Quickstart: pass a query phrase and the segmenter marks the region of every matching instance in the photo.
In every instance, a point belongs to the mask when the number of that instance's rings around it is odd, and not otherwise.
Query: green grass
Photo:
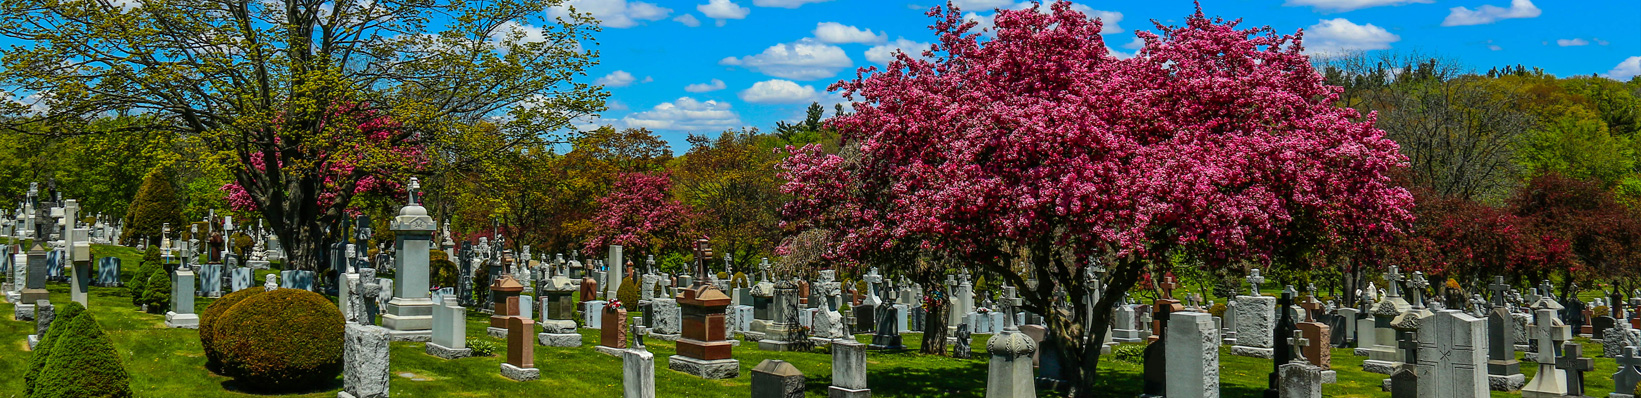
[[[498,343],[502,356],[444,360],[424,354],[422,343],[393,343],[391,348],[392,396],[401,397],[619,397],[622,386],[621,359],[596,353],[591,347],[599,338],[596,330],[583,331],[585,346],[578,348],[535,347],[536,365],[542,369],[542,380],[521,383],[499,376],[499,366],[505,355],[505,342],[486,336],[487,315],[471,310],[468,317],[468,337]],[[125,288],[92,288],[90,310],[117,346],[138,396],[171,398],[259,396],[235,391],[231,380],[207,371],[196,330],[164,328],[163,315],[145,314],[132,307]],[[868,354],[869,385],[878,397],[983,397],[986,374],[985,336],[975,336],[973,360],[917,355],[921,334],[903,336],[910,350],[899,352],[872,352]],[[725,380],[705,380],[666,369],[666,358],[676,352],[674,343],[646,338],[649,350],[655,355],[657,397],[748,397],[751,368],[766,358],[791,362],[807,376],[806,397],[824,397],[830,381],[830,354],[825,348],[809,352],[769,352],[756,349],[754,343],[735,348],[734,355],[741,363],[741,377]],[[1269,360],[1230,356],[1227,349],[1221,349],[1222,397],[1259,397],[1272,366]],[[1360,371],[1362,358],[1354,357],[1347,348],[1333,351],[1333,368],[1338,371],[1339,383],[1322,387],[1328,397],[1387,397],[1377,386],[1387,376]],[[0,305],[0,374],[21,375],[31,355],[26,349],[26,335],[33,333],[34,322],[11,321],[12,304]],[[1101,362],[1100,396],[1134,396],[1140,392],[1143,365],[1115,360],[1107,356]],[[1587,375],[1588,396],[1603,396],[1613,388],[1609,375],[1617,368],[1610,358],[1595,358],[1597,370]],[[122,257],[127,269],[133,268],[141,255],[133,249],[96,245],[94,253]],[[0,377],[0,397],[17,397],[22,390],[21,377]],[[333,398],[340,387],[340,380],[328,385],[316,386],[312,392],[290,396]],[[54,302],[68,301],[66,284],[47,284]],[[1600,345],[1581,339],[1587,355],[1600,355]],[[1536,363],[1522,363],[1522,370],[1530,377],[1537,369]],[[196,308],[202,311],[213,300],[198,298]],[[1519,393],[1493,393],[1494,397],[1518,397]]]

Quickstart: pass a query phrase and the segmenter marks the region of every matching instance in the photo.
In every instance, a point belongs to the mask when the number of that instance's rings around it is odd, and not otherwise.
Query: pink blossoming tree
[[[831,119],[845,146],[838,155],[823,153],[814,145],[794,149],[782,167],[792,199],[782,214],[789,230],[827,233],[827,255],[838,263],[883,262],[882,252],[912,248],[959,260],[950,264],[983,268],[1020,289],[1025,309],[1046,316],[1071,370],[1075,396],[1093,396],[1100,343],[1114,305],[1144,274],[1165,272],[1172,254],[1184,253],[1213,267],[1271,261],[1297,244],[1322,245],[1390,238],[1411,223],[1412,196],[1388,176],[1407,162],[1369,116],[1332,106],[1339,89],[1326,85],[1302,52],[1299,35],[1280,35],[1270,28],[1238,29],[1238,22],[1207,18],[1199,11],[1177,27],[1157,25],[1161,35],[1138,32],[1145,44],[1132,59],[1114,58],[1100,35],[1101,23],[1071,9],[1068,3],[1055,3],[1046,10],[1001,10],[995,15],[995,30],[983,37],[951,7],[932,9],[937,43],[920,57],[900,53],[884,70],[865,69],[854,79],[831,86],[854,101],[855,113]],[[1087,279],[1088,259],[1098,259],[1109,272],[1096,302]]]
[[[671,197],[672,182],[668,174],[663,172],[650,173],[635,172],[622,174],[611,191],[597,200],[597,210],[592,219],[593,225],[590,238],[585,242],[584,251],[589,253],[600,252],[608,245],[621,245],[630,252],[652,252],[674,246],[688,238],[686,231],[693,212],[686,206]],[[621,264],[610,264],[612,268]]]

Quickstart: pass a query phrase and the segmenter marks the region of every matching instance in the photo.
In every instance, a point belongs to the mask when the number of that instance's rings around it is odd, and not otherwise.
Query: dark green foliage
[[[1115,360],[1136,364],[1140,364],[1144,362],[1144,352],[1146,345],[1132,344],[1119,344],[1112,348],[1111,355]]]
[[[121,362],[120,356],[111,341],[91,314],[82,310],[80,314],[60,325],[54,320],[51,332],[57,333],[46,366],[40,372],[30,396],[44,398],[115,397],[133,397],[128,376]],[[77,308],[79,304],[70,302],[69,308]]]
[[[200,316],[199,329],[200,341],[207,360],[206,367],[213,372],[220,373],[221,356],[214,345],[216,321],[238,303],[253,296],[265,292],[261,287],[254,287],[230,293],[212,302]]]
[[[274,392],[309,387],[331,381],[341,372],[344,319],[337,307],[323,296],[309,291],[293,289],[279,289],[258,294],[253,294],[231,307],[213,322],[213,343],[220,359],[221,374],[232,377],[244,388]]]
[[[495,355],[498,350],[498,345],[488,340],[480,339],[471,339],[471,338],[466,341],[466,346],[470,349],[473,356],[486,357]]]
[[[75,302],[71,302],[62,306],[62,310],[57,312],[48,330],[34,350],[27,369],[24,374],[25,388],[25,397],[33,396],[34,383],[45,368],[48,362],[52,348],[56,341],[55,337],[61,335],[61,331],[66,328],[58,326],[67,324],[84,313],[84,307]]]
[[[172,283],[170,275],[166,270],[160,267],[155,267],[151,272],[143,292],[140,304],[146,304],[148,307],[148,312],[158,314],[168,312],[172,291]]]
[[[127,286],[130,291],[133,305],[140,306],[144,303],[143,298],[147,285],[147,281],[153,274],[152,270],[160,267],[160,252],[158,246],[149,246],[142,259],[131,272],[132,278],[127,282]]]
[[[450,287],[455,286],[458,282],[459,271],[457,265],[448,259],[448,255],[444,252],[439,250],[434,250],[430,252],[429,274],[431,286],[444,287]]]
[[[622,278],[622,285],[618,288],[617,297],[629,310],[635,310],[638,305],[638,302],[641,296],[637,284],[632,277]]]
[[[157,168],[146,175],[124,218],[125,228],[122,244],[131,245],[139,239],[147,238],[150,245],[158,244],[161,240],[162,226],[168,222],[176,232],[178,227],[185,229],[181,212],[183,207],[172,184],[169,173],[163,168]]]

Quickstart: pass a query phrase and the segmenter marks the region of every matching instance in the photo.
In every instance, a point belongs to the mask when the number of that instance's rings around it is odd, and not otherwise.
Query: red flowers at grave
[[[623,304],[621,300],[617,299],[612,299],[605,305],[605,310],[611,312],[623,309]]]

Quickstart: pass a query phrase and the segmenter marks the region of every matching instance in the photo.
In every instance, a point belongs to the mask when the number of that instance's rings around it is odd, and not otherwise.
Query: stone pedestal
[[[653,353],[640,349],[630,349],[622,351],[623,367],[623,398],[655,398],[654,371],[655,367]]]
[[[987,350],[990,355],[986,393],[987,398],[1010,397],[1036,397],[1032,357],[1038,348],[1036,342],[1015,328],[1011,328],[990,338],[987,343]]]
[[[47,251],[37,242],[28,252],[26,256],[26,265],[27,269],[26,276],[18,302],[25,303],[33,303],[39,300],[49,300],[49,292],[44,288],[48,272],[47,261]]]
[[[178,268],[173,278],[173,287],[171,299],[171,310],[166,315],[166,327],[177,328],[198,329],[199,317],[194,313],[194,279],[195,275],[192,271],[185,268]]]
[[[781,360],[766,359],[752,369],[751,396],[763,398],[803,398],[805,378],[802,373],[789,363]]]
[[[832,357],[832,385],[828,388],[829,398],[869,398],[871,393],[867,383],[866,358],[865,346],[852,339],[844,338],[831,341]]]
[[[76,248],[76,252],[83,250],[85,251],[83,259],[77,259],[72,263],[73,271],[71,278],[71,301],[79,303],[84,307],[90,308],[88,298],[88,292],[92,282],[92,277],[91,262],[89,259],[89,244],[83,244]]]
[[[1169,313],[1169,324],[1166,337],[1164,366],[1169,380],[1166,392],[1170,398],[1214,398],[1220,396],[1219,333],[1210,314],[1196,312]]]
[[[396,280],[393,286],[392,299],[388,301],[382,317],[382,326],[390,330],[390,337],[396,341],[428,341],[431,337],[433,307],[437,304],[429,298],[429,267],[431,244],[431,234],[436,228],[436,224],[419,203],[413,202],[401,209],[400,214],[391,222],[391,229],[395,235],[395,250],[394,263]]]
[[[677,354],[668,358],[668,368],[708,379],[733,378],[739,376],[739,362],[731,357],[732,344],[725,340],[725,319],[724,310],[730,303],[731,299],[716,288],[709,285],[703,285],[682,291],[677,299],[683,314],[683,335],[677,342]]]
[[[1264,296],[1238,296],[1233,328],[1237,331],[1236,345],[1231,348],[1230,353],[1234,355],[1269,359],[1274,356],[1274,342],[1273,338],[1276,310],[1276,297]]]
[[[348,396],[360,398],[385,398],[389,396],[389,339],[386,328],[356,324],[346,324],[343,358],[343,393]]]

